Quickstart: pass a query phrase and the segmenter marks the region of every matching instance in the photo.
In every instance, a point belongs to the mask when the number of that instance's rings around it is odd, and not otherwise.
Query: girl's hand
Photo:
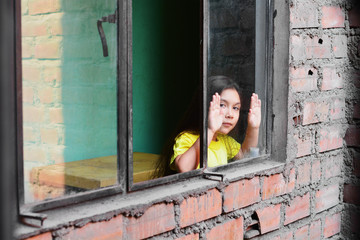
[[[250,106],[248,117],[248,127],[254,128],[258,128],[260,127],[261,119],[261,100],[259,99],[257,94],[253,93],[251,97],[251,101]]]
[[[208,129],[214,133],[214,134],[221,128],[223,121],[223,115],[224,115],[220,107],[220,95],[217,93],[215,93],[212,98],[212,100],[210,103],[210,105],[208,115]]]

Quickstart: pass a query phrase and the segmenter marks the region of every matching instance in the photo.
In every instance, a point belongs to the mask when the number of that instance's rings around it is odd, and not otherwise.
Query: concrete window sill
[[[281,172],[284,170],[285,163],[262,158],[241,163],[231,164],[226,168],[217,171],[224,174],[224,182],[197,177],[171,184],[153,187],[145,190],[129,193],[125,195],[120,194],[65,207],[49,210],[42,212],[48,216],[42,228],[37,228],[28,226],[18,223],[16,227],[15,237],[20,239],[30,237],[42,233],[61,229],[61,228],[73,226],[81,226],[91,221],[95,222],[109,219],[120,214],[127,214],[136,212],[140,212],[157,203],[174,201],[181,199],[194,193],[201,193],[213,188],[221,188],[231,182],[252,177],[256,175],[268,175]]]

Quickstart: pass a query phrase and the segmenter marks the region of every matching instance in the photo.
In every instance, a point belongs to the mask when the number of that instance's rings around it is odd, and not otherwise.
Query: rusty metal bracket
[[[45,214],[29,212],[24,212],[19,214],[20,220],[23,223],[27,225],[39,228],[42,227],[45,220],[46,218],[47,220],[47,215]]]
[[[103,56],[106,57],[108,56],[108,47],[105,34],[103,29],[102,24],[104,22],[112,23],[116,23],[118,16],[118,12],[116,9],[115,13],[107,16],[102,17],[102,18],[97,21],[97,26],[99,34],[101,39],[103,50]]]

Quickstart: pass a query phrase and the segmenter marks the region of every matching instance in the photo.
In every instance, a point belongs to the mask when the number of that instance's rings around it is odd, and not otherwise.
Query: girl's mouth
[[[233,125],[230,123],[224,123],[222,124],[226,127],[231,127]]]

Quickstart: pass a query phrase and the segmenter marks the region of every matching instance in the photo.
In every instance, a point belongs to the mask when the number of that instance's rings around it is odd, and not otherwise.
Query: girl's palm
[[[217,93],[216,92],[213,96],[212,100],[210,103],[209,111],[208,116],[208,128],[215,133],[216,132],[219,130],[222,125],[223,121],[223,114],[220,108],[220,95]]]
[[[251,100],[249,112],[248,117],[248,126],[254,128],[258,128],[260,127],[261,119],[261,100],[259,99],[257,94],[253,93]]]

